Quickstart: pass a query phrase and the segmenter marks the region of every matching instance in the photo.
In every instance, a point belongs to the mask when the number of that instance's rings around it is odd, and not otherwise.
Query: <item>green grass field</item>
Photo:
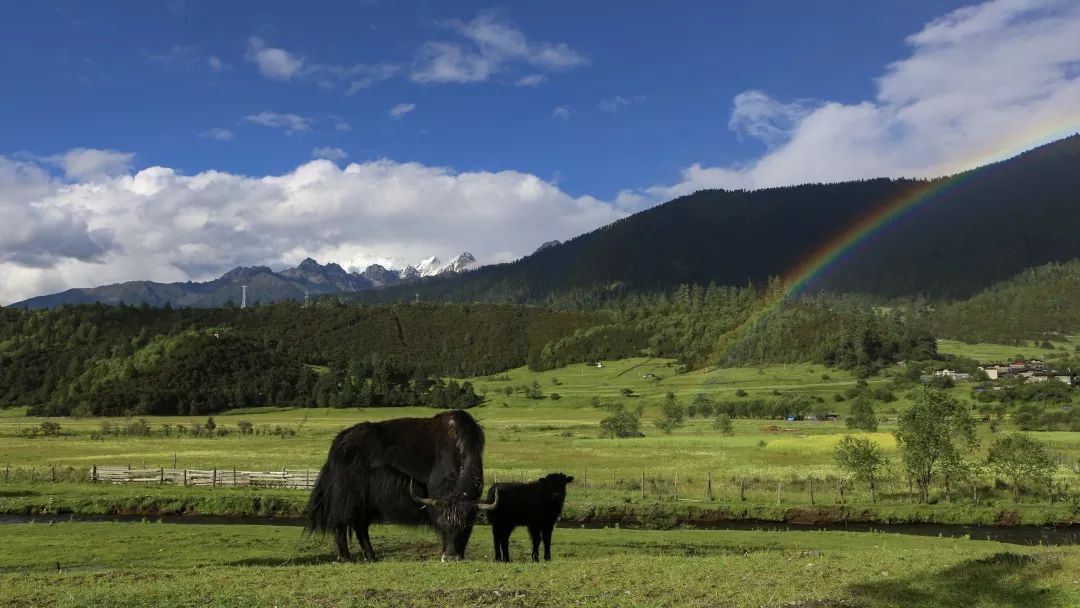
[[[465,562],[439,563],[437,541],[429,530],[383,526],[374,529],[371,536],[382,561],[372,564],[331,565],[332,549],[324,539],[310,539],[293,552],[300,538],[299,528],[249,525],[179,525],[148,523],[63,523],[55,524],[3,524],[5,550],[0,553],[0,605],[16,607],[43,606],[396,606],[485,606],[536,607],[647,606],[984,607],[1066,607],[1080,604],[1080,548],[1006,545],[994,542],[874,533],[812,532],[594,530],[556,529],[551,562],[535,564],[519,560],[528,553],[527,536],[520,530],[511,539],[512,564],[493,563],[489,529],[477,527]]]
[[[777,503],[775,482],[788,486],[778,500],[807,501],[805,480],[838,475],[831,452],[847,430],[842,422],[756,420],[736,419],[734,437],[722,436],[701,416],[689,419],[684,427],[667,436],[653,426],[665,394],[671,390],[686,405],[700,392],[717,399],[736,399],[735,390],[745,390],[750,398],[792,392],[820,395],[830,407],[845,413],[847,402],[832,402],[832,396],[855,384],[850,374],[813,365],[798,365],[724,369],[676,374],[671,361],[631,359],[606,363],[603,369],[581,365],[540,373],[517,368],[498,378],[473,378],[478,389],[487,393],[489,403],[471,411],[486,429],[485,469],[489,481],[537,477],[546,472],[563,471],[589,483],[597,494],[616,488],[615,499],[637,492],[643,472],[648,481],[650,495],[674,495],[676,482],[683,497],[703,497],[708,473],[712,473],[718,495],[733,496],[736,478],[757,481],[767,501]],[[101,428],[103,419],[59,419],[64,437],[28,439],[18,431],[41,424],[17,408],[0,411],[0,466],[87,469],[92,465],[130,465],[137,468],[175,465],[179,468],[261,470],[318,468],[324,460],[333,435],[356,422],[404,416],[430,416],[436,411],[424,408],[314,409],[232,411],[215,417],[218,425],[234,431],[225,437],[163,436],[97,439],[90,435]],[[634,396],[622,399],[630,409],[643,408],[643,439],[602,439],[598,423],[608,412],[591,405],[593,398],[618,399],[622,389],[630,389]],[[879,415],[886,420],[878,433],[869,434],[891,458],[894,472],[898,467],[891,422],[908,401],[899,393],[897,402],[877,404]],[[1039,433],[1067,463],[1080,458],[1080,436],[1072,433]],[[297,431],[296,437],[235,434],[238,421],[248,421],[259,427],[285,426]],[[519,394],[503,395],[503,387],[538,382],[547,396],[558,391],[562,399],[530,400]],[[156,432],[164,424],[189,426],[204,422],[205,418],[161,417],[148,420]],[[968,399],[968,389],[960,386],[952,391],[960,399]],[[892,493],[907,493],[897,474]],[[989,444],[989,430],[982,424],[983,445]],[[109,424],[127,424],[127,419],[108,419]],[[887,383],[888,377],[878,377],[871,383]]]
[[[1072,353],[1080,340],[1080,336],[1069,336],[1069,342],[1052,342],[1053,348],[1049,349],[1043,348],[1036,342],[1029,342],[1021,346],[1016,346],[988,343],[976,343],[970,344],[955,340],[945,339],[938,339],[937,344],[939,352],[967,357],[985,364],[998,363],[1006,363],[1019,359],[1039,358],[1046,359],[1055,354],[1059,354],[1063,352]]]
[[[668,436],[652,425],[669,390],[685,405],[699,392],[716,399],[767,397],[790,391],[819,396],[842,414],[848,404],[832,398],[856,382],[850,374],[807,364],[678,373],[670,361],[635,359],[535,373],[522,369],[472,381],[489,399],[472,413],[486,429],[485,471],[488,481],[529,478],[558,469],[576,477],[565,510],[568,522],[616,523],[654,529],[557,530],[553,563],[491,564],[490,530],[478,526],[466,562],[440,565],[432,532],[384,525],[372,534],[381,563],[331,566],[332,549],[320,538],[302,546],[285,566],[301,534],[297,527],[135,523],[1,524],[4,550],[0,552],[0,605],[23,606],[610,606],[1070,606],[1080,604],[1080,548],[1002,545],[996,542],[869,533],[664,530],[715,518],[783,521],[810,513],[809,478],[817,479],[816,509],[829,521],[980,523],[1038,523],[1077,520],[1080,514],[1072,502],[1013,501],[987,481],[977,505],[959,496],[954,503],[911,505],[899,474],[891,421],[909,402],[876,403],[883,425],[872,437],[891,459],[892,479],[882,484],[883,501],[872,505],[865,487],[849,486],[843,505],[837,505],[832,449],[847,430],[842,422],[735,420],[735,436],[723,436],[699,416]],[[0,485],[0,511],[12,513],[184,513],[298,516],[307,496],[299,490],[117,486],[48,480],[54,466],[63,478],[84,479],[90,465],[165,466],[259,470],[319,467],[336,432],[359,421],[435,414],[427,408],[247,410],[215,415],[217,425],[233,432],[215,437],[176,436],[175,426],[205,423],[205,418],[175,417],[149,419],[155,436],[92,438],[104,423],[127,425],[128,419],[60,419],[62,437],[26,439],[19,432],[43,422],[14,407],[0,412],[0,466],[12,466],[13,477]],[[643,411],[643,439],[602,439],[598,423],[608,412],[592,405],[593,398],[622,399],[629,409]],[[1074,433],[1038,433],[1068,463],[1080,458],[1080,438]],[[287,426],[296,436],[237,435],[240,420],[264,429]],[[535,400],[502,389],[536,381],[548,398]],[[513,555],[526,556],[525,533],[516,533]],[[707,474],[713,475],[715,502],[704,501]],[[1076,475],[1063,467],[1059,480],[1076,485]],[[987,425],[979,425],[984,449],[991,435]],[[968,387],[957,387],[952,394],[968,400]],[[174,426],[171,437],[159,434],[165,423]],[[870,383],[889,383],[888,372]]]

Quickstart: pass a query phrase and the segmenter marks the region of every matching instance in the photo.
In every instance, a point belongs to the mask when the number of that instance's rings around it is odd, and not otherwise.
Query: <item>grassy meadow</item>
[[[1008,545],[995,542],[879,533],[556,529],[551,563],[528,563],[527,535],[518,530],[511,540],[512,564],[493,563],[489,529],[477,527],[465,562],[438,563],[438,542],[428,530],[381,526],[371,531],[380,562],[333,565],[331,544],[318,537],[300,541],[299,528],[249,525],[179,525],[152,523],[4,524],[5,551],[0,553],[0,604],[7,606],[335,606],[496,606],[523,607],[662,606],[969,607],[1074,606],[1080,604],[1080,548]]]
[[[907,484],[887,480],[875,505],[865,487],[849,486],[840,506],[832,450],[847,431],[843,422],[734,420],[734,436],[723,436],[699,415],[668,436],[652,425],[669,390],[686,406],[700,392],[718,400],[776,396],[790,391],[819,396],[841,415],[849,403],[832,398],[856,383],[850,374],[807,364],[678,372],[670,360],[632,359],[535,373],[522,368],[472,381],[489,399],[472,413],[486,429],[485,469],[488,481],[527,478],[558,470],[575,476],[550,563],[527,564],[527,535],[520,529],[512,538],[513,564],[493,564],[489,528],[478,525],[465,563],[437,563],[438,543],[430,530],[378,525],[372,535],[380,563],[336,566],[330,544],[320,537],[300,541],[300,529],[292,526],[92,522],[2,524],[5,550],[0,552],[0,605],[11,606],[530,606],[975,606],[988,607],[1080,605],[1080,548],[1006,545],[992,541],[862,532],[715,530],[681,529],[684,524],[732,519],[794,521],[824,513],[822,521],[927,522],[970,524],[1062,522],[1079,518],[1075,503],[1013,502],[1005,492],[973,502],[908,503]],[[132,419],[59,419],[62,436],[27,438],[21,432],[43,422],[16,408],[0,410],[0,465],[13,473],[0,486],[0,513],[195,514],[295,517],[303,510],[307,492],[297,490],[88,484],[85,471],[93,464],[193,468],[265,470],[320,467],[334,433],[359,421],[434,414],[428,408],[341,409],[253,409],[214,416],[223,437],[178,436],[176,427],[206,423],[205,418],[167,417],[148,419],[153,437],[96,437],[104,424],[127,425]],[[643,412],[642,439],[603,439],[598,423],[609,412],[592,404],[594,399],[623,401],[629,409]],[[892,422],[909,401],[897,392],[898,401],[874,404],[885,423],[871,435],[898,469]],[[1037,434],[1072,463],[1080,456],[1080,439],[1073,432]],[[546,398],[537,400],[504,389],[536,381]],[[256,435],[236,434],[241,420],[255,425]],[[713,479],[714,501],[704,501],[709,473]],[[1076,476],[1062,468],[1061,481],[1075,484]],[[991,430],[984,424],[979,427],[985,449]],[[952,394],[968,400],[968,388],[957,387]],[[888,373],[869,381],[874,385],[890,382]],[[579,529],[577,524],[606,525],[607,529]],[[54,467],[61,472],[59,483],[48,480]],[[817,479],[816,496],[809,493],[808,479]]]
[[[713,476],[713,500],[775,505],[820,503],[838,500],[835,482],[840,473],[833,460],[833,449],[848,431],[843,422],[735,419],[733,437],[714,431],[711,420],[696,416],[672,434],[664,434],[652,425],[669,390],[685,405],[699,392],[718,400],[737,399],[736,391],[744,391],[748,399],[792,392],[820,396],[835,412],[846,413],[848,401],[834,402],[833,396],[856,383],[849,373],[807,364],[707,370],[678,374],[671,360],[629,359],[607,362],[601,368],[580,365],[539,373],[520,368],[499,375],[471,380],[488,398],[486,405],[471,411],[486,430],[485,468],[488,481],[529,479],[558,470],[578,478],[570,501],[621,503],[640,501],[643,478],[646,501],[706,498],[709,475]],[[214,416],[219,429],[230,431],[222,437],[179,436],[175,427],[206,423],[205,418],[157,417],[148,420],[154,436],[94,438],[104,424],[125,425],[131,419],[57,419],[63,436],[27,438],[19,432],[42,423],[18,408],[0,411],[0,466],[13,468],[12,478],[28,482],[26,468],[35,466],[34,479],[40,483],[56,466],[64,479],[84,479],[91,465],[129,465],[135,468],[173,467],[196,469],[252,470],[317,469],[325,458],[331,440],[338,431],[363,420],[432,415],[434,410],[423,408],[315,409],[258,409],[229,412]],[[896,412],[907,406],[906,396],[897,392],[898,401],[875,404],[883,421],[879,432],[866,434],[879,444],[890,459],[889,472],[879,488],[887,501],[906,502],[910,490],[901,477],[892,430]],[[609,412],[592,404],[597,397],[603,400],[621,399],[629,409],[642,411],[644,438],[604,439],[598,424]],[[1038,433],[1068,464],[1080,459],[1080,438],[1072,432]],[[506,387],[538,383],[546,398],[529,399],[519,393],[505,394]],[[845,488],[845,501],[869,501],[868,489],[853,484]],[[250,422],[262,434],[240,435],[235,431],[240,421]],[[1076,476],[1063,467],[1060,482],[1075,485]],[[991,437],[987,424],[979,427],[984,451]],[[952,389],[956,398],[968,400],[968,388]],[[271,434],[276,426],[290,429],[290,437]],[[889,382],[888,373],[870,380],[872,385]],[[173,427],[169,437],[159,434],[164,424]],[[99,486],[86,485],[84,493],[91,496]],[[817,479],[814,497],[808,483]]]

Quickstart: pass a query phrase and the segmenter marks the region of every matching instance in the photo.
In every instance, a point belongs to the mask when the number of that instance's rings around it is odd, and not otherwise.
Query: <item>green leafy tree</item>
[[[1056,465],[1043,444],[1037,440],[1025,434],[1012,434],[996,438],[989,450],[988,463],[993,471],[1009,483],[1014,499],[1018,498],[1022,488],[1046,487],[1050,484]]]
[[[876,443],[867,438],[845,435],[838,444],[834,452],[834,458],[840,468],[856,479],[870,484],[872,497],[876,489],[875,481],[885,462],[884,456]]]
[[[970,416],[966,407],[943,391],[931,388],[923,388],[918,391],[911,406],[898,417],[898,428],[894,432],[904,466],[920,489],[920,499],[924,502],[929,501],[929,490],[933,480],[948,463],[961,460],[963,447],[972,447],[976,444],[974,420]]]
[[[718,431],[723,435],[728,436],[733,436],[734,432],[733,423],[731,417],[725,413],[719,413],[713,420],[713,428]]]
[[[849,415],[846,420],[847,427],[850,429],[856,429],[871,432],[877,431],[878,427],[878,422],[871,403],[869,399],[864,395],[860,395],[852,402]]]
[[[621,406],[609,416],[600,421],[600,427],[609,438],[616,438],[637,437],[641,436],[640,429],[640,419],[636,416]]]

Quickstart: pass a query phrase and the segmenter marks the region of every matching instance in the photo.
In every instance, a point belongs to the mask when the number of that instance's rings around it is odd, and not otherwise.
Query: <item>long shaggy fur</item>
[[[342,537],[347,545],[348,530],[353,530],[364,545],[369,523],[433,524],[442,529],[452,525],[471,527],[475,514],[475,502],[480,498],[484,485],[482,456],[484,441],[483,431],[470,415],[462,411],[450,411],[428,418],[404,418],[385,421],[360,423],[339,433],[334,440],[309,499],[307,532],[333,532],[338,539],[339,559],[349,559],[347,547],[342,555]],[[472,504],[473,514],[464,516],[468,521],[452,521],[463,517],[453,514],[454,509],[422,507],[410,498],[409,488],[412,481],[418,495],[438,498],[441,505]],[[364,551],[373,559],[368,548]]]

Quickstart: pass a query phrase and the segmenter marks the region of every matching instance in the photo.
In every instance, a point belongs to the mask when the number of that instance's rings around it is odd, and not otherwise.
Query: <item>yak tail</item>
[[[332,492],[332,480],[333,476],[331,471],[332,463],[328,460],[321,469],[308,501],[307,510],[308,521],[305,527],[305,533],[312,533],[317,532],[324,533],[332,529],[336,522],[332,522],[334,508]]]

